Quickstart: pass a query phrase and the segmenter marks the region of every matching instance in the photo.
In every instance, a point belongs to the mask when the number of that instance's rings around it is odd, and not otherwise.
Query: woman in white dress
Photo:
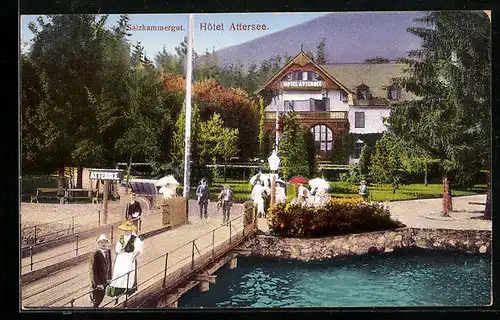
[[[257,180],[256,183],[253,188],[251,194],[251,198],[253,201],[257,206],[257,216],[261,218],[264,214],[264,200],[262,196],[264,189],[263,183],[259,180]]]
[[[285,188],[281,186],[277,186],[276,189],[276,199],[277,203],[286,203],[286,195]]]
[[[108,287],[107,296],[116,297],[128,292],[128,296],[132,294],[137,290],[137,258],[143,251],[143,241],[135,234],[136,228],[132,222],[127,221],[119,226],[118,229],[124,231],[125,235],[121,235],[115,247],[116,259],[114,264],[113,279]]]

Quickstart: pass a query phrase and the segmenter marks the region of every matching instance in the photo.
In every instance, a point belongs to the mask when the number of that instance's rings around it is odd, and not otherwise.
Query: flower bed
[[[367,203],[355,198],[351,199],[337,199],[333,198],[325,207],[315,208],[302,207],[298,205],[285,204],[279,204],[269,210],[268,218],[271,224],[271,228],[277,236],[303,238],[312,238],[353,233],[368,232],[406,227],[402,223],[391,219],[389,210],[379,203]]]

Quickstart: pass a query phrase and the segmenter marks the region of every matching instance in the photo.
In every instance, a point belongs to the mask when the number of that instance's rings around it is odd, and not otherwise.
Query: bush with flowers
[[[368,232],[392,229],[406,226],[400,222],[392,220],[389,211],[383,204],[363,202],[361,198],[333,198],[323,207],[315,208],[289,204],[278,204],[270,209],[267,216],[272,229],[277,236],[303,238],[311,238],[354,233]]]

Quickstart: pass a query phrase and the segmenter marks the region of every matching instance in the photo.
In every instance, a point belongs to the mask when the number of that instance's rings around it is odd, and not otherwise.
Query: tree
[[[220,115],[216,113],[207,121],[200,123],[200,135],[199,139],[200,149],[200,156],[205,159],[205,162],[210,162],[214,164],[218,161],[228,162],[231,157],[235,156],[237,152],[236,143],[238,139],[238,129],[230,129],[223,126],[224,124]]]
[[[365,63],[373,64],[384,63],[390,63],[390,60],[386,58],[380,57],[373,57],[375,58],[370,58],[365,60]]]
[[[307,149],[304,139],[304,129],[301,127],[296,119],[296,114],[293,112],[288,112],[283,117],[283,134],[280,141],[278,150],[281,161],[281,167],[284,178],[289,179],[297,175],[308,176],[310,171],[308,160],[308,153],[303,151]]]
[[[261,159],[265,159],[267,153],[265,153],[264,145],[265,141],[265,131],[264,127],[265,119],[265,108],[266,108],[264,100],[262,99],[263,98],[259,99],[259,104],[260,108],[259,111],[260,115],[259,130],[259,156]]]
[[[326,63],[325,56],[325,38],[322,38],[321,42],[319,44],[316,48],[317,49],[316,58],[316,63],[321,65]]]
[[[116,39],[114,34],[104,27],[107,17],[88,14],[76,15],[48,15],[48,24],[39,16],[38,25],[32,24],[28,25],[34,36],[34,41],[29,54],[29,61],[38,75],[40,86],[38,106],[26,105],[22,108],[36,109],[36,119],[24,120],[29,127],[28,131],[39,133],[36,144],[30,145],[24,144],[28,149],[23,150],[29,160],[29,155],[35,156],[37,162],[45,163],[45,169],[59,170],[59,188],[62,189],[64,184],[64,165],[80,165],[86,161],[95,162],[105,162],[106,149],[98,138],[97,110],[89,107],[90,102],[88,92],[102,92],[102,76],[111,53],[107,46]],[[90,148],[97,150],[92,158],[82,159],[80,156]],[[82,150],[75,153],[75,149]]]
[[[372,148],[369,144],[365,144],[362,149],[359,162],[359,170],[362,175],[366,176],[369,174],[369,170],[371,163],[371,159],[373,152]]]
[[[438,159],[442,172],[444,191],[451,175],[465,179],[481,168],[490,167],[490,129],[491,121],[490,106],[491,46],[490,31],[491,25],[487,16],[483,12],[442,11],[429,13],[416,21],[424,23],[425,27],[408,28],[408,31],[422,38],[422,49],[410,51],[409,58],[403,61],[409,65],[407,76],[394,81],[416,95],[419,99],[393,106],[392,114],[389,120],[391,129],[396,135],[420,148],[433,159]],[[443,197],[443,213],[448,216],[448,208],[451,204],[451,199],[445,191]],[[486,208],[485,217],[490,214]]]
[[[377,141],[374,153],[371,158],[371,163],[369,167],[370,177],[378,183],[388,183],[393,185],[393,194],[397,190],[403,178],[402,174],[404,170],[401,160],[401,144],[398,138],[389,133],[385,133],[381,139]]]

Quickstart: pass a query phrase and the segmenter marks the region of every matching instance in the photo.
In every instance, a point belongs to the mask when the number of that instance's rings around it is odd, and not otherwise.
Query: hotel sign
[[[113,169],[89,169],[90,173],[90,180],[121,180],[122,176],[123,170]]]
[[[304,81],[298,80],[300,81],[286,81],[282,82],[282,87],[285,88],[322,88],[323,84],[323,81]]]

